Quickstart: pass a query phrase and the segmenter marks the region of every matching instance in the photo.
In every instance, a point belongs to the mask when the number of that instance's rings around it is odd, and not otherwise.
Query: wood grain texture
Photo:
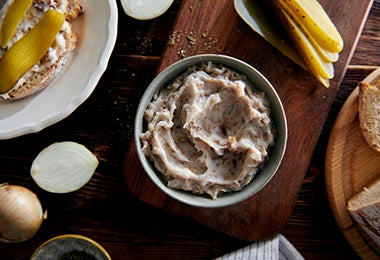
[[[125,15],[119,1],[119,28],[117,42],[107,69],[90,98],[66,119],[37,133],[8,140],[0,140],[0,181],[23,185],[36,192],[48,210],[48,218],[34,237],[26,242],[13,244],[0,243],[0,259],[29,259],[33,252],[41,244],[54,236],[71,233],[85,235],[100,243],[109,253],[113,259],[212,259],[250,244],[251,242],[234,238],[186,218],[149,205],[137,199],[125,185],[124,163],[133,123],[134,115],[138,102],[145,88],[153,78],[167,44],[182,1],[175,0],[173,6],[162,17],[149,21],[137,21]],[[295,206],[282,232],[306,259],[360,259],[358,255],[347,241],[336,222],[327,197],[324,172],[324,162],[327,143],[330,133],[340,109],[359,81],[363,79],[380,65],[380,0],[375,0],[355,51],[322,129],[297,197]],[[51,194],[40,190],[30,177],[29,172],[32,161],[39,151],[53,142],[67,140],[80,142],[96,153],[100,163],[91,181],[80,190],[69,194]],[[289,62],[281,58],[280,54],[273,50],[282,62]]]
[[[347,239],[358,253],[364,259],[378,259],[380,251],[380,249],[360,228],[351,217],[346,207],[349,199],[380,177],[380,153],[375,151],[368,145],[363,137],[359,124],[358,114],[359,100],[359,91],[358,86],[349,97],[341,109],[331,133],[326,154],[326,185],[328,197],[335,217],[338,225]],[[373,85],[380,77],[380,67],[362,81]]]
[[[194,208],[180,203],[163,194],[159,189],[155,187],[139,165],[132,143],[129,147],[125,166],[126,180],[127,185],[133,194],[146,203],[197,221],[234,237],[247,240],[260,240],[271,236],[279,232],[284,228],[293,209],[300,188],[321,130],[354,50],[371,5],[372,1],[320,1],[342,34],[345,44],[339,60],[335,65],[335,77],[332,81],[330,89],[326,89],[315,80],[311,74],[303,70],[286,58],[258,35],[239,17],[234,9],[232,1],[224,0],[222,1],[183,1],[178,16],[171,33],[173,43],[164,50],[157,72],[162,70],[185,55],[189,56],[202,53],[219,53],[233,56],[243,60],[254,66],[265,75],[274,86],[282,99],[287,116],[289,132],[287,150],[281,165],[277,173],[268,185],[261,191],[248,200],[233,206],[211,209]]]

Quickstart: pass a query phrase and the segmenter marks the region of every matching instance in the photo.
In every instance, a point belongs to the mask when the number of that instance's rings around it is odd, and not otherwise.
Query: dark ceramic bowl
[[[47,241],[40,246],[34,253],[31,258],[31,260],[59,259],[63,260],[68,259],[85,259],[92,260],[90,259],[103,260],[111,260],[111,258],[103,247],[93,240],[80,235],[70,234],[55,237]]]

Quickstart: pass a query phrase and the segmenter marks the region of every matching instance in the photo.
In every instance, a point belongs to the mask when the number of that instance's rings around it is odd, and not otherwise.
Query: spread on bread
[[[148,106],[144,115],[147,122],[147,130],[141,135],[142,147],[143,152],[154,162],[156,168],[162,172],[168,182],[167,187],[189,191],[195,194],[208,194],[215,200],[220,193],[240,190],[249,183],[260,170],[269,156],[268,150],[274,145],[275,139],[274,126],[271,117],[271,108],[265,93],[252,90],[252,87],[245,77],[228,68],[210,62],[197,67],[192,67],[166,88],[156,93],[152,101]]]
[[[0,87],[0,97],[9,100],[19,99],[33,94],[47,87],[60,72],[62,68],[66,63],[76,45],[77,37],[70,22],[83,12],[83,8],[81,4],[78,0],[33,0],[32,4],[27,10],[25,14],[19,22],[12,36],[9,40],[5,40],[4,48],[0,48],[0,63],[2,63],[1,73],[5,73],[12,70],[12,74],[7,77],[3,77]],[[59,29],[55,31],[55,35],[52,40],[47,37],[46,32],[51,30],[51,28],[42,29],[38,31],[42,45],[48,45],[42,54],[42,58],[36,61],[36,57],[41,55],[41,49],[34,46],[37,42],[23,39],[28,37],[29,32],[43,19],[50,9],[66,17]],[[16,2],[21,2],[14,0],[8,0],[0,10],[0,20],[3,24],[6,18],[11,19],[7,22],[13,24],[17,22],[21,7],[15,8]],[[20,53],[28,52],[21,60]],[[13,8],[17,10],[14,13],[7,12]],[[17,60],[21,63],[10,64],[9,61],[16,62]],[[18,47],[20,40],[22,43],[22,48]],[[28,63],[28,70],[25,72],[26,63]],[[43,27],[52,27],[47,24]],[[5,35],[8,33],[2,32],[1,35]],[[0,25],[0,28],[4,26]],[[15,77],[17,78],[15,83]]]
[[[374,84],[370,84],[362,82],[359,85],[359,117],[360,127],[364,138],[370,147],[376,151],[380,152],[380,79]]]
[[[12,88],[19,78],[23,75],[44,56],[53,42],[65,19],[63,13],[52,9],[47,11],[38,23],[22,38],[18,41],[5,53],[0,61],[0,93],[6,93]]]

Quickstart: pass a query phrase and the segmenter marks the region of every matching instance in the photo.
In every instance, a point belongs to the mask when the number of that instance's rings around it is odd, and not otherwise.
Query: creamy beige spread
[[[198,68],[192,68],[183,75],[174,80],[168,87],[156,93],[152,101],[148,106],[144,116],[147,122],[147,130],[141,136],[143,153],[153,161],[155,166],[164,176],[168,183],[168,187],[190,191],[195,194],[208,194],[215,200],[219,193],[240,190],[251,181],[268,157],[268,150],[274,143],[274,133],[269,102],[263,92],[253,91],[250,85],[243,76],[225,67],[217,66],[210,62]]]

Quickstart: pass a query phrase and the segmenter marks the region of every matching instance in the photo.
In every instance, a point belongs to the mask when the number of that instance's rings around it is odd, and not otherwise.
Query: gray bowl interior
[[[83,239],[76,237],[66,236],[68,237],[63,237],[57,238],[47,242],[40,247],[36,251],[31,258],[31,260],[57,259],[93,259],[106,260],[110,259],[109,256],[104,253],[102,249],[98,248],[98,246],[85,239]],[[76,256],[73,254],[80,254]]]
[[[223,55],[206,54],[193,56],[179,61],[169,66],[156,77],[151,83],[146,90],[140,101],[135,120],[134,136],[136,144],[136,148],[139,159],[144,169],[152,181],[165,193],[175,199],[189,205],[200,207],[219,207],[231,205],[245,200],[258,192],[269,182],[276,172],[280,164],[286,149],[287,137],[287,125],[285,112],[279,97],[276,91],[265,77],[253,67],[246,63],[235,58]],[[156,170],[153,163],[144,154],[141,149],[140,135],[144,130],[144,113],[153,96],[157,90],[167,87],[171,80],[185,72],[189,67],[209,61],[219,64],[222,64],[239,73],[244,74],[255,89],[259,91],[264,91],[269,99],[271,104],[272,113],[271,115],[277,129],[276,145],[271,148],[269,159],[262,170],[258,172],[252,181],[240,191],[226,193],[219,195],[217,199],[213,200],[208,196],[195,195],[189,192],[168,188],[165,180],[160,172]]]

